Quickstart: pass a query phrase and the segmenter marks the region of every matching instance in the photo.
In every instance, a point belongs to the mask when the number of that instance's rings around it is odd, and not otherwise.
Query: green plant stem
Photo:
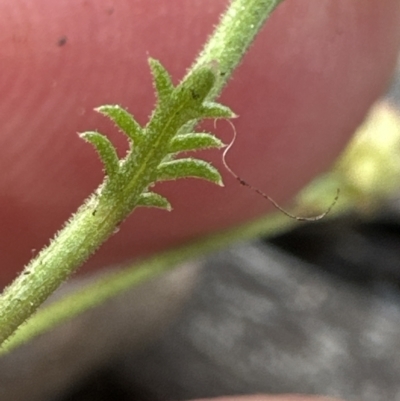
[[[37,257],[26,267],[24,271],[3,293],[0,299],[0,319],[1,325],[0,342],[4,341],[23,322],[34,312],[37,308],[74,270],[86,260],[95,249],[113,233],[114,228],[118,221],[112,213],[105,213],[101,210],[96,211],[96,204],[91,198],[71,219],[50,244],[47,248],[41,251]]]
[[[127,217],[137,204],[138,198],[148,183],[143,177],[151,172],[141,169],[126,187],[131,191],[128,193],[110,195],[111,191],[107,191],[107,179],[99,188],[68,222],[47,247],[42,250],[29,264],[22,273],[10,286],[6,288],[0,298],[0,345],[54,292],[57,287],[93,254],[106,239],[111,236],[120,223]],[[282,0],[233,0],[216,31],[209,41],[194,67],[190,71],[182,83],[188,80],[199,65],[210,62],[217,62],[223,74],[212,89],[208,98],[215,98],[244,54],[265,20]],[[131,201],[125,202],[122,195],[129,195]],[[127,168],[134,168],[134,163],[126,163]],[[154,168],[154,163],[150,160],[149,164]],[[198,90],[195,85],[192,90]],[[149,155],[142,157],[149,159]],[[164,120],[169,121],[166,115]]]
[[[217,97],[231,76],[234,70],[240,62],[252,43],[265,22],[274,10],[284,0],[233,0],[228,10],[223,15],[218,25],[194,64],[193,69],[207,63],[217,62],[220,70],[220,76],[209,96],[213,99]]]
[[[89,284],[46,307],[39,309],[37,313],[16,331],[0,348],[0,355],[6,354],[23,344],[80,314],[133,287],[145,281],[153,278],[173,268],[178,264],[223,248],[235,241],[251,239],[264,235],[281,232],[293,226],[296,222],[279,213],[263,217],[251,222],[200,239],[192,243],[159,254],[146,260],[136,263],[129,267],[104,274],[94,282]]]

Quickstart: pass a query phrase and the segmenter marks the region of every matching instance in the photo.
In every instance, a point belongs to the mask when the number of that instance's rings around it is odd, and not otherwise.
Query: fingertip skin
[[[134,114],[140,123],[145,124],[155,101],[147,59],[150,56],[161,61],[177,83],[200,49],[228,2],[213,0],[171,0],[165,3],[154,0],[34,0],[0,0],[0,203],[0,252],[3,268],[0,272],[0,285],[9,281],[31,257],[32,249],[40,249],[99,183],[103,175],[101,164],[94,151],[76,136],[77,131],[97,130],[108,135],[124,155],[126,139],[114,129],[108,120],[92,109],[103,104],[120,104]],[[329,167],[373,102],[385,89],[395,64],[400,38],[400,2],[396,0],[365,0],[361,1],[335,0],[286,0],[273,15],[233,77],[220,100],[241,117],[234,121],[239,136],[229,155],[230,166],[248,181],[281,202],[288,200],[315,175]],[[224,189],[194,179],[163,184],[158,188],[170,201],[174,209],[173,213],[143,209],[136,211],[88,265],[95,267],[149,254],[265,213],[270,206],[227,175]],[[221,155],[218,151],[206,151],[203,156],[223,171]],[[229,125],[220,124],[216,132],[224,141],[232,136]]]

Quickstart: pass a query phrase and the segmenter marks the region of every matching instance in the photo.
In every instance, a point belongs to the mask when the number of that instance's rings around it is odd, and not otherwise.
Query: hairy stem
[[[284,0],[233,0],[229,8],[223,15],[218,25],[194,64],[192,68],[195,68],[206,63],[217,61],[220,69],[220,77],[209,96],[213,98],[217,97],[231,76],[234,70],[240,62],[265,22],[274,10]]]
[[[126,177],[121,177],[112,184],[107,179],[70,220],[51,242],[49,246],[43,249],[28,265],[23,272],[3,293],[0,298],[0,345],[28,318],[33,314],[42,303],[58,286],[93,254],[135,207],[141,194],[149,184],[149,177],[154,176],[155,163],[146,154],[142,158],[148,162],[147,167],[140,166],[139,171],[133,172],[136,164],[127,159],[124,167],[134,176],[129,182]],[[282,0],[233,0],[212,37],[180,86],[184,87],[187,81],[186,90],[197,92],[201,84],[190,78],[203,65],[214,62],[218,63],[220,73],[215,84],[208,93],[207,99],[211,100],[217,96],[246,51],[265,20]],[[161,113],[162,119],[157,123],[165,129],[161,121],[176,121]],[[123,195],[127,195],[128,199],[114,192],[122,186]],[[177,108],[173,110],[178,117],[182,110]],[[166,146],[160,141],[158,135],[157,139],[161,148]],[[165,137],[169,135],[166,131],[161,134]]]
[[[185,245],[156,255],[150,258],[120,270],[113,271],[103,275],[94,282],[89,284],[69,295],[40,310],[30,319],[12,336],[0,347],[0,355],[6,354],[23,344],[61,324],[69,319],[101,304],[107,300],[145,281],[153,278],[173,268],[178,264],[223,248],[236,241],[241,241],[255,238],[264,235],[286,231],[295,224],[294,220],[288,219],[283,214],[273,214],[244,224],[200,239],[194,242]]]

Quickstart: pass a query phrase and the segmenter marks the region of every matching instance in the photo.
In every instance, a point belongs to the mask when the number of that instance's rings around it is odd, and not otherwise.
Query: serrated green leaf
[[[80,137],[86,141],[94,146],[100,158],[104,165],[107,175],[111,178],[118,172],[119,168],[119,160],[115,148],[107,137],[97,132],[93,131],[87,131],[89,132],[79,133]]]
[[[156,193],[152,192],[146,192],[141,194],[137,203],[137,206],[151,207],[155,207],[164,209],[168,211],[169,211],[173,210],[168,200],[164,197]]]
[[[131,139],[136,145],[140,143],[144,137],[144,131],[129,112],[121,107],[117,105],[104,105],[94,109],[97,111],[111,119],[117,127]]]
[[[176,135],[171,141],[169,147],[169,153],[176,153],[186,151],[198,150],[210,148],[221,148],[225,145],[218,138],[211,134],[207,133],[190,133],[186,134]]]
[[[174,86],[172,82],[171,78],[169,74],[165,69],[160,62],[150,57],[148,61],[152,72],[154,84],[157,93],[157,97],[160,104],[166,103],[170,98],[174,89]]]
[[[205,179],[223,187],[222,179],[217,169],[207,162],[202,160],[191,158],[185,158],[161,163],[158,168],[157,180],[173,180],[190,177]]]

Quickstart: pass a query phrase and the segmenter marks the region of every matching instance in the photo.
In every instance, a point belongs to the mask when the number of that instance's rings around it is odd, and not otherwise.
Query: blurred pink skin
[[[0,0],[1,47],[0,104],[0,258],[1,262],[0,285],[7,283],[62,224],[103,179],[102,167],[93,149],[77,137],[76,132],[96,129],[109,135],[124,155],[127,139],[115,130],[110,122],[93,111],[94,107],[107,103],[124,105],[135,115],[140,123],[145,124],[155,102],[147,60],[151,56],[160,60],[178,82],[210,33],[227,1],[207,0],[170,0],[164,3],[157,0],[14,0]],[[330,166],[371,104],[385,88],[394,65],[400,40],[400,2],[396,0],[302,0],[287,0],[275,12],[221,98],[241,117],[234,121],[239,137],[228,157],[229,165],[244,178],[259,187],[280,202],[287,201],[314,176]],[[197,180],[187,180],[159,185],[156,189],[169,198],[174,208],[172,213],[154,209],[138,209],[119,231],[88,264],[97,267],[148,254],[242,222],[271,210],[271,205],[238,183],[222,169],[221,152],[211,151],[202,155],[223,170],[226,187],[222,188]],[[232,136],[230,125],[222,122],[217,125],[216,134],[228,143]]]

